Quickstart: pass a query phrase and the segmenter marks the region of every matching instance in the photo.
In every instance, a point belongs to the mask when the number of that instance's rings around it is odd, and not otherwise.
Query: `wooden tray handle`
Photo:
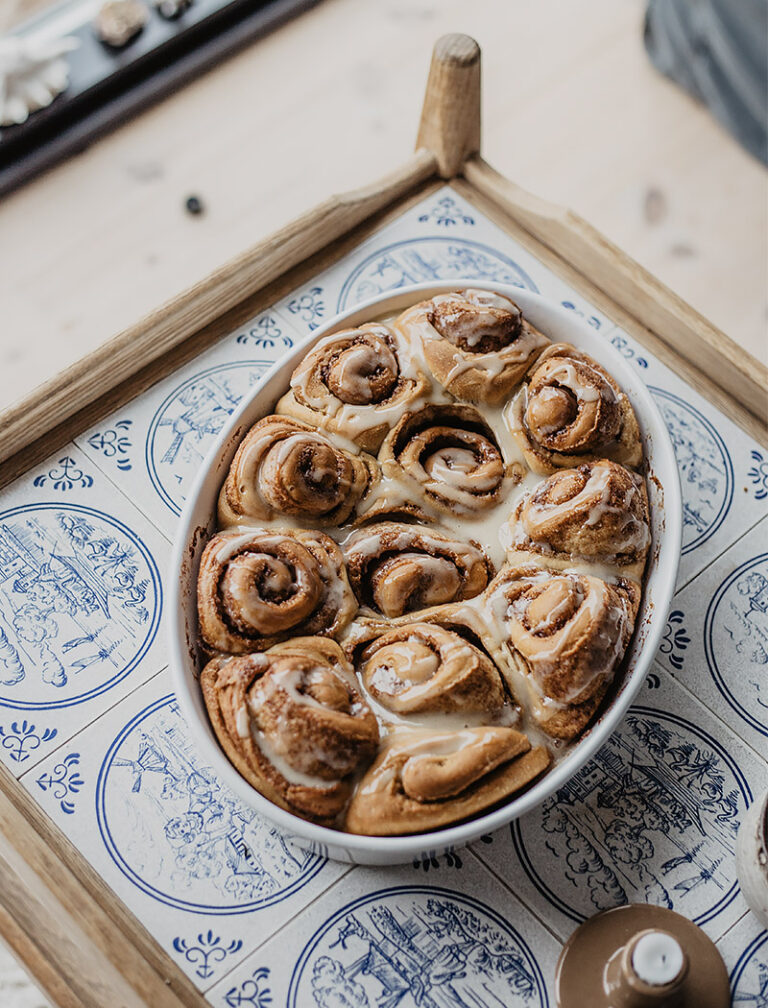
[[[481,132],[481,51],[477,42],[465,34],[449,34],[441,37],[434,46],[416,145],[417,149],[425,148],[435,155],[439,176],[448,179],[461,173],[464,162],[480,150]]]

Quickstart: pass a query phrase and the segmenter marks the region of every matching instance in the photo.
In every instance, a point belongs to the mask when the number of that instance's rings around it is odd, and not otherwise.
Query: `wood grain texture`
[[[265,286],[434,174],[435,158],[431,151],[419,150],[404,165],[371,186],[331,198],[296,219],[108,342],[34,391],[0,416],[0,462],[10,457],[48,433],[88,404],[90,400],[113,388]]]
[[[478,43],[468,35],[450,34],[440,38],[434,47],[417,138],[417,148],[431,150],[436,157],[438,173],[444,178],[449,179],[459,174],[466,159],[480,150],[481,136],[481,53]]]
[[[3,267],[0,273],[0,409],[19,398],[162,304],[329,194],[358,186],[396,166],[413,144],[432,47],[441,33],[465,31],[483,47],[483,155],[494,167],[529,190],[574,209],[737,342],[766,360],[768,213],[765,169],[750,157],[697,105],[651,67],[641,44],[644,0],[537,1],[511,0],[325,0],[313,10],[218,67],[0,203]],[[189,194],[199,195],[205,212],[193,217],[183,207]]]
[[[53,1001],[62,1008],[145,1008],[203,1008],[205,1000],[78,852],[45,815],[22,786],[0,764],[0,926],[3,936]]]
[[[711,377],[720,388],[743,406],[763,425],[768,420],[768,369],[714,326],[573,211],[557,206],[527,192],[498,173],[478,155],[464,164],[464,178],[479,192],[489,197],[543,244],[571,263],[631,316],[641,322],[680,357]]]

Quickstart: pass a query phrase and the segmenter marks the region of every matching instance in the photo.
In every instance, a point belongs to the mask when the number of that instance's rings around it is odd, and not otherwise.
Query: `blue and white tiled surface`
[[[739,1005],[768,1006],[768,940],[739,894],[732,859],[739,820],[768,777],[768,453],[496,226],[446,186],[373,236],[343,260],[115,413],[0,494],[0,758],[214,1006],[225,1008],[330,1005],[552,1006],[554,966],[562,943],[579,921],[602,908],[637,900],[670,906],[701,924],[722,949]],[[306,333],[354,302],[407,283],[456,276],[511,283],[540,292],[578,313],[639,369],[666,419],[677,451],[685,509],[684,546],[678,589],[657,661],[621,730],[557,796],[520,821],[464,850],[396,869],[351,869],[299,848],[222,788],[195,752],[169,686],[162,629],[162,581],[173,532],[189,487],[219,429],[262,372]]]

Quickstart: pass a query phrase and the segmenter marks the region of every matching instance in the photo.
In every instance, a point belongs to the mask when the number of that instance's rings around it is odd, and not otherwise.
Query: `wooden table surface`
[[[446,30],[467,31],[482,43],[484,65],[484,153],[497,169],[532,191],[576,209],[756,356],[766,357],[768,208],[765,169],[739,147],[707,114],[652,69],[642,48],[642,0],[588,0],[578,5],[562,0],[473,0],[325,0],[317,8],[258,43],[89,149],[0,203],[2,338],[0,346],[0,404],[7,404],[328,193],[363,184],[399,163],[413,144],[432,42]],[[206,212],[194,218],[183,207],[190,193],[200,196]]]
[[[446,30],[474,34],[483,48],[484,155],[498,170],[541,196],[573,207],[752,353],[766,360],[768,233],[766,174],[706,113],[651,69],[642,47],[642,0],[537,0],[325,0],[319,7],[253,46],[71,160],[0,203],[2,337],[0,341],[0,405],[6,405],[327,194],[363,184],[400,163],[413,145],[432,44]],[[0,959],[0,1001],[8,1005],[38,1004],[35,993],[3,987]],[[191,193],[201,198],[206,212],[193,218],[183,208]]]

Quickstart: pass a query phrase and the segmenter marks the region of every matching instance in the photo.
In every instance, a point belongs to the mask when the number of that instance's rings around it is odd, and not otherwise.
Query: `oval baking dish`
[[[311,334],[264,375],[225,426],[196,479],[179,522],[169,574],[168,632],[170,665],[177,695],[202,759],[239,798],[301,842],[336,860],[364,864],[402,864],[426,854],[462,846],[512,821],[549,797],[591,758],[619,724],[643,680],[659,645],[676,580],[681,544],[681,495],[674,451],[662,417],[637,372],[596,332],[574,314],[528,291],[503,285],[454,280],[450,283],[419,284],[378,297],[336,317]],[[317,340],[336,330],[355,326],[399,312],[413,303],[464,287],[497,292],[518,304],[527,320],[551,340],[570,343],[602,364],[625,392],[637,417],[643,445],[652,537],[641,603],[632,640],[605,702],[596,719],[537,782],[492,810],[465,821],[425,833],[402,836],[355,835],[315,824],[280,808],[261,795],[237,771],[219,746],[202,699],[198,676],[203,663],[198,648],[197,579],[201,553],[215,529],[218,495],[240,441],[255,422],[270,413],[289,385],[291,374]]]

